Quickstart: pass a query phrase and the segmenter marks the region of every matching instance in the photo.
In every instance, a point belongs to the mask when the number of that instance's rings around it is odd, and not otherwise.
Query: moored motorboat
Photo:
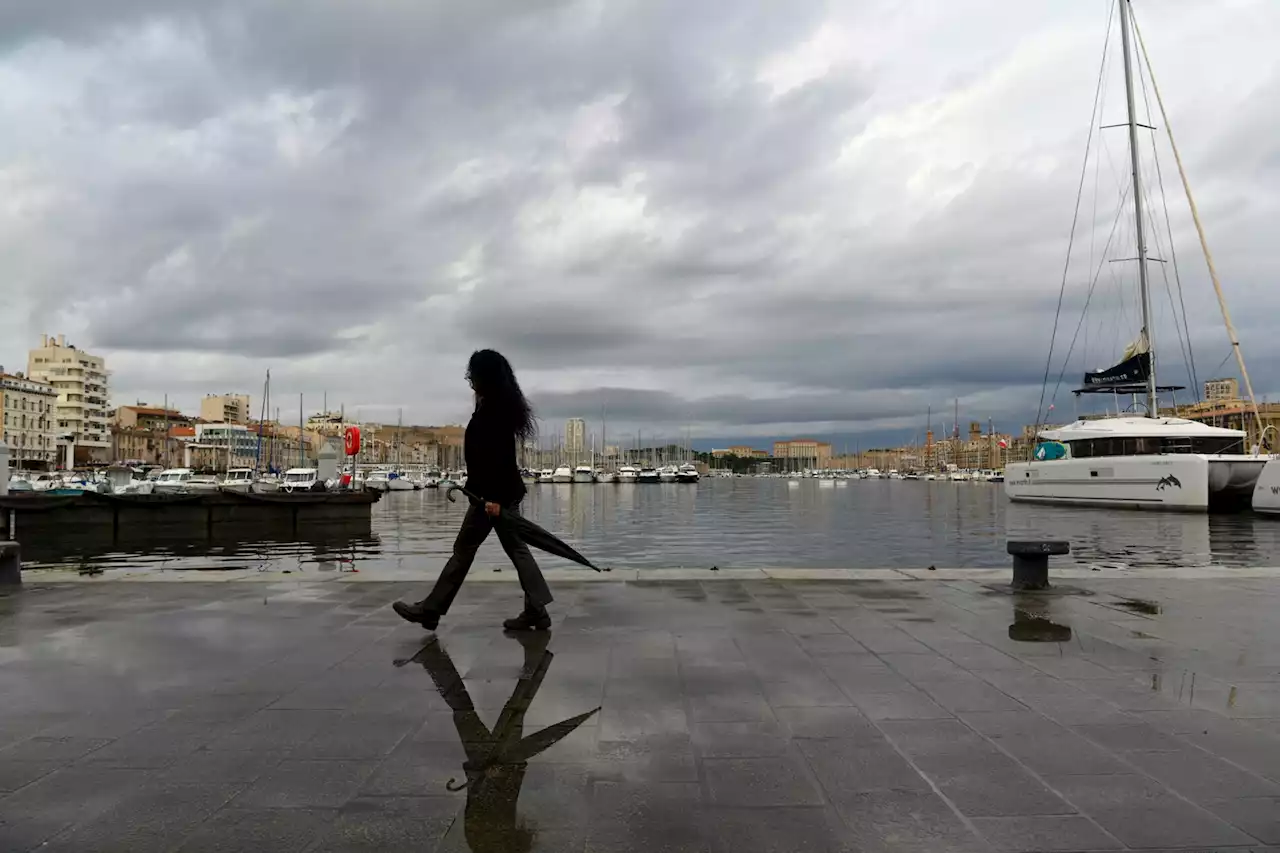
[[[291,493],[320,490],[324,486],[318,479],[318,470],[313,468],[294,468],[285,471],[280,484],[280,491]]]
[[[1011,462],[1006,465],[1004,485],[1010,500],[1041,503],[1198,511],[1256,503],[1256,488],[1268,458],[1240,453],[1246,433],[1179,418],[1128,417],[1078,421],[1061,428],[1042,431],[1031,462]]]

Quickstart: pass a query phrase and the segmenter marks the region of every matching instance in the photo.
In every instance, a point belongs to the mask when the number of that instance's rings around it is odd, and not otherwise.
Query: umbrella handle
[[[483,499],[459,485],[452,485],[447,490],[446,497],[451,502],[456,502],[454,492],[462,492],[472,503],[484,503]]]

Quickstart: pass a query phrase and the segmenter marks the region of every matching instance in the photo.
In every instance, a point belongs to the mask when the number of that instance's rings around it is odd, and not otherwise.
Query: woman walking
[[[551,622],[545,606],[554,599],[537,564],[525,543],[501,521],[495,522],[500,513],[515,514],[526,492],[517,464],[516,443],[534,435],[536,427],[532,412],[507,359],[493,349],[475,351],[469,360],[467,376],[475,395],[476,406],[465,433],[464,447],[468,491],[480,497],[484,503],[469,506],[453,548],[453,552],[429,596],[417,603],[394,602],[393,609],[403,618],[433,631],[458,593],[479,547],[495,527],[500,544],[515,566],[524,594],[524,608],[520,615],[504,622],[506,630],[548,630]]]

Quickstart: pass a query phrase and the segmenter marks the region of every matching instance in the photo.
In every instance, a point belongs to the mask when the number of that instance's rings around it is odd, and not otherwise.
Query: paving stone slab
[[[1073,643],[1056,648],[1010,640],[1011,601],[970,580],[947,582],[757,571],[728,581],[689,573],[648,580],[628,569],[628,583],[556,581],[555,627],[541,648],[495,629],[519,598],[513,573],[465,588],[438,635],[399,623],[387,603],[418,591],[424,584],[307,582],[287,577],[249,583],[68,583],[0,599],[0,642],[22,654],[0,654],[0,849],[333,850],[405,846],[451,853],[512,841],[531,851],[900,851],[1171,849],[1258,849],[1274,843],[1280,768],[1280,594],[1266,578],[1080,578],[1093,595],[1054,598],[1053,618],[1073,628]],[[1161,613],[1137,617],[1120,604],[1129,599],[1160,601]],[[109,673],[84,671],[88,654],[129,663]]]

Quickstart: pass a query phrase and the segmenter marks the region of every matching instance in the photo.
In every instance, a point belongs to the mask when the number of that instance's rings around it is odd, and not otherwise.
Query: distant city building
[[[234,424],[246,424],[251,419],[249,395],[224,394],[222,395],[207,395],[201,402],[200,418],[211,423]]]
[[[50,384],[30,379],[21,373],[7,374],[0,366],[0,412],[3,424],[3,439],[10,449],[10,465],[16,469],[37,470],[48,470],[56,466],[56,435],[54,424],[54,412],[59,393]],[[9,477],[8,473],[0,470],[0,476]]]
[[[251,431],[247,426],[240,424],[214,423],[195,424],[195,439],[196,443],[221,450],[224,461],[229,449],[233,467],[251,464],[257,458],[260,440],[257,430]]]
[[[108,419],[109,400],[108,377],[104,359],[67,344],[63,335],[42,335],[41,346],[29,351],[27,375],[30,379],[51,384],[58,394],[53,420],[55,437],[60,442],[68,440],[75,442],[77,463],[109,461],[111,446]]]
[[[564,444],[566,452],[570,454],[582,454],[586,448],[586,424],[583,418],[569,418],[566,424]]]
[[[187,426],[193,424],[193,419],[176,410],[139,404],[132,406],[120,406],[111,412],[111,420],[116,427],[148,430],[176,426]]]
[[[795,465],[801,467],[824,467],[829,461],[831,457],[831,443],[822,442],[812,439],[794,439],[783,441],[775,441],[773,447],[773,458],[781,460],[789,460]]]
[[[723,458],[728,456],[732,456],[745,459],[754,458],[764,459],[769,457],[768,451],[756,449],[745,445],[734,445],[727,448],[715,449],[711,451],[713,458]]]
[[[1240,400],[1239,380],[1233,378],[1218,378],[1204,381],[1204,400],[1211,401]]]

